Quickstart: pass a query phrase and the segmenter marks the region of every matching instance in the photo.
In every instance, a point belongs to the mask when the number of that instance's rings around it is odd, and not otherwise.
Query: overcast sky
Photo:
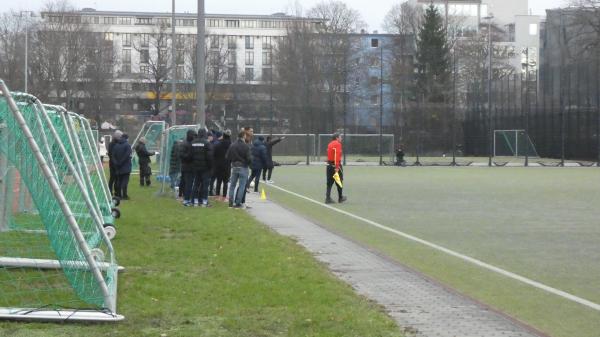
[[[207,13],[230,14],[272,14],[276,12],[285,12],[287,8],[293,7],[295,0],[205,0]],[[166,12],[171,10],[171,0],[71,0],[70,2],[79,8],[90,7],[100,10],[133,11],[149,11]],[[370,30],[381,30],[381,24],[385,15],[393,4],[401,2],[400,0],[344,0],[348,5],[360,11]],[[0,4],[16,10],[39,10],[49,0],[0,0]],[[558,7],[564,4],[565,0],[529,0],[529,5],[534,14],[545,14],[545,9]],[[177,0],[177,12],[196,12],[197,0]],[[301,0],[303,8],[309,8],[322,0]]]

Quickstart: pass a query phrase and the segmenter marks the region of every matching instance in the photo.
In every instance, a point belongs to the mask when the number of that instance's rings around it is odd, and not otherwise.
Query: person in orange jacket
[[[329,143],[327,151],[327,168],[326,175],[327,179],[326,204],[330,204],[335,203],[331,197],[332,186],[335,184],[338,191],[338,202],[342,203],[348,199],[343,194],[343,190],[341,184],[337,184],[334,179],[336,172],[339,176],[342,183],[343,181],[343,169],[341,164],[343,151],[342,148],[342,138],[339,133],[335,133],[332,138],[332,141]]]

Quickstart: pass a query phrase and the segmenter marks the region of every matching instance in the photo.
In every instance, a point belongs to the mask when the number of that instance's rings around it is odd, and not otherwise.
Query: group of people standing
[[[261,136],[255,138],[252,128],[247,127],[240,130],[236,136],[236,140],[232,141],[232,134],[230,130],[223,131],[191,130],[186,133],[186,138],[174,144],[171,152],[169,174],[171,181],[171,186],[183,200],[183,205],[188,207],[195,206],[210,207],[209,196],[214,196],[223,201],[229,200],[229,206],[233,208],[240,208],[245,207],[245,198],[252,181],[254,181],[254,191],[258,193],[261,174],[264,181],[271,182],[274,165],[272,157],[272,147],[285,138],[273,140],[270,136],[266,139]]]
[[[132,170],[132,157],[133,151],[129,141],[129,136],[118,129],[113,135],[112,139],[107,148],[106,153],[109,159],[109,170],[110,174],[109,181],[109,189],[113,195],[123,200],[130,200],[128,193],[128,186],[130,177]],[[146,147],[146,139],[142,136],[138,141],[134,149],[137,155],[140,172],[140,186],[150,186],[152,182],[150,178],[152,174],[150,166],[151,161],[150,157],[158,153],[148,151]],[[100,159],[103,160],[103,155]]]

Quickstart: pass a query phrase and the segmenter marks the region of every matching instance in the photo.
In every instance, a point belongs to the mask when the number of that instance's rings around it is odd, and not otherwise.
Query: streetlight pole
[[[172,40],[171,44],[172,50],[171,49],[172,67],[172,93],[171,116],[171,124],[176,126],[177,97],[176,96],[177,67],[176,52],[176,32],[175,26],[176,28],[175,7],[175,0],[172,0]]]
[[[25,44],[24,49],[25,53],[24,58],[24,92],[27,93],[28,91],[28,38],[29,22],[25,22]],[[33,12],[29,11],[20,11],[20,17],[22,18],[25,13],[29,13],[29,15],[33,15]]]
[[[201,127],[206,127],[205,102],[205,29],[205,4],[204,0],[198,0],[197,27],[197,63],[196,86],[197,122]]]
[[[379,165],[382,166],[383,164],[383,42],[380,38],[380,45],[379,43],[380,53],[380,112],[379,142]]]
[[[489,16],[485,17],[484,19],[488,20],[488,38],[489,42],[488,49],[489,62],[488,67],[488,127],[488,165],[490,168],[493,164],[493,134],[492,119],[491,100],[492,96],[491,92],[492,86],[492,59],[493,51],[491,27],[492,25],[493,14],[490,13]]]

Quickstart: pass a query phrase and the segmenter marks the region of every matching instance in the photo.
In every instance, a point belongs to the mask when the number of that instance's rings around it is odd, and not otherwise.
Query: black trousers
[[[342,198],[343,194],[343,189],[334,182],[333,176],[335,173],[335,165],[329,165],[328,163],[327,168],[326,176],[327,182],[327,187],[326,196],[327,198],[331,198],[331,191],[334,184],[337,188],[338,194],[338,198]],[[343,170],[341,166],[340,167],[339,172],[340,179],[343,183]]]
[[[195,172],[183,172],[182,175],[183,178],[182,181],[184,184],[184,201],[189,202],[193,202],[194,200],[194,196],[196,195],[194,192],[194,188]]]
[[[215,195],[219,196],[220,195],[224,196],[222,197],[227,197],[228,187],[229,182],[230,178],[230,168],[221,168],[216,171],[216,188]],[[221,185],[222,187],[222,195],[221,192]]]
[[[272,174],[274,167],[270,167],[268,168],[264,168],[262,171],[262,179],[263,181],[267,180],[271,180]]]
[[[258,188],[260,180],[260,176],[262,171],[262,167],[261,169],[252,169],[251,171],[251,175],[248,181],[246,188],[249,188],[251,182],[254,180],[254,191],[257,192],[258,192]]]
[[[122,174],[118,176],[118,181],[117,186],[118,184],[117,192],[117,196],[123,198],[128,198],[128,185],[129,183],[130,175],[129,173],[127,174]]]
[[[112,195],[119,196],[117,192],[119,188],[118,179],[118,175],[113,165],[109,164],[109,171],[110,173],[108,185],[109,185],[109,190]]]

